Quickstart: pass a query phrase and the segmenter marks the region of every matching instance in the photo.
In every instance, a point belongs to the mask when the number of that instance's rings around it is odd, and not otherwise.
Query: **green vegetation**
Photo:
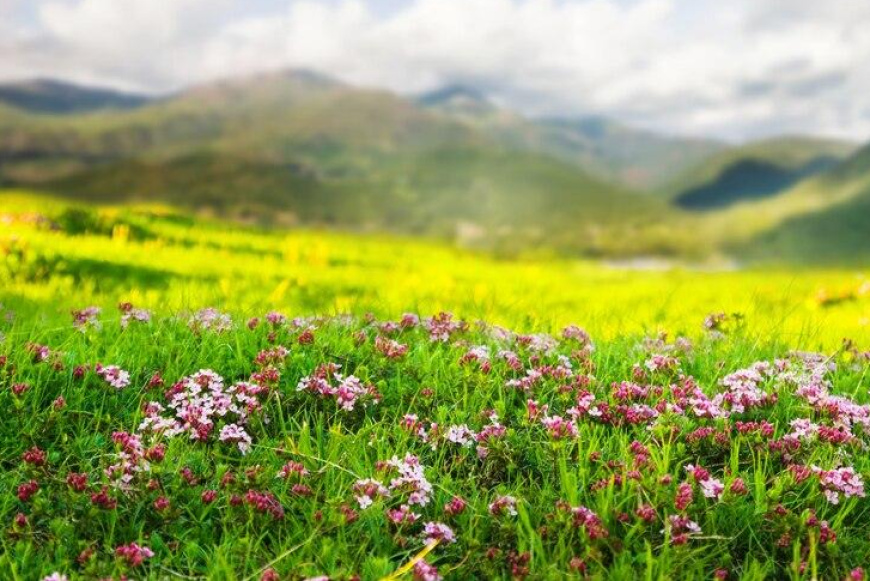
[[[199,217],[164,206],[90,206],[23,192],[0,193],[0,437],[0,569],[8,579],[31,580],[58,572],[74,580],[106,577],[295,580],[323,574],[335,579],[590,578],[858,579],[869,551],[864,483],[870,475],[867,447],[870,289],[862,273],[845,270],[629,271],[586,262],[538,258],[506,261],[440,244],[398,237],[305,230],[264,230]]]

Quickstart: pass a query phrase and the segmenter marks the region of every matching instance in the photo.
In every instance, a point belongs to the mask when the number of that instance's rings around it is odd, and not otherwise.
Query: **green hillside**
[[[866,262],[870,257],[870,147],[865,147],[841,165],[815,179],[802,184],[792,195],[802,195],[805,200],[820,200],[827,203],[815,212],[806,212],[788,219],[777,226],[758,235],[740,251],[760,258],[811,263],[852,263]]]
[[[785,192],[802,180],[832,168],[854,151],[855,145],[848,142],[802,137],[785,137],[754,142],[728,149],[710,157],[677,178],[663,189],[677,206],[696,211],[721,209],[743,202],[774,197]]]

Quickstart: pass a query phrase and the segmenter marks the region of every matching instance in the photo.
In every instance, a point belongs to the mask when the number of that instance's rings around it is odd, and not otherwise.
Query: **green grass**
[[[850,444],[808,440],[787,459],[770,444],[791,432],[790,421],[804,417],[826,427],[836,424],[830,414],[799,395],[785,376],[763,382],[759,389],[778,398],[723,419],[668,412],[651,422],[630,423],[625,405],[675,403],[690,379],[709,397],[725,392],[723,377],[754,362],[789,356],[790,349],[821,351],[838,367],[823,374],[829,391],[866,407],[870,302],[860,270],[635,271],[537,256],[511,261],[413,239],[307,230],[260,230],[187,215],[167,207],[80,206],[23,192],[5,192],[0,199],[0,357],[0,407],[5,415],[0,430],[0,569],[8,579],[37,579],[56,571],[75,577],[258,579],[269,568],[289,580],[324,574],[336,579],[412,578],[403,568],[425,549],[423,522],[445,522],[458,539],[435,547],[424,557],[446,578],[565,579],[583,568],[592,579],[708,579],[723,568],[731,579],[841,579],[866,562],[868,500],[857,496],[826,501],[817,475],[799,481],[787,465],[849,466],[870,478],[865,434],[856,422]],[[145,447],[165,443],[165,455],[120,490],[106,469],[119,459],[113,432],[138,432],[148,401],[167,403],[166,389],[201,369],[213,369],[230,385],[264,370],[257,354],[281,344],[289,350],[269,379],[254,379],[267,387],[245,427],[253,442],[248,454],[210,434],[204,442],[141,434]],[[385,514],[408,500],[401,490],[363,510],[355,500],[354,484],[368,477],[390,482],[377,463],[416,454],[434,490],[417,523],[396,526]],[[326,363],[336,363],[380,394],[377,405],[365,394],[351,412],[339,409],[333,398],[297,390],[298,382]],[[527,399],[549,406],[549,414],[565,416],[586,389],[611,407],[613,420],[584,416],[577,421],[577,438],[554,439],[539,420],[529,421]],[[411,311],[427,316],[447,309],[470,324],[438,343],[421,324],[393,332],[380,326]],[[447,427],[464,424],[477,433],[492,422],[484,411],[493,409],[507,432],[486,445],[488,456],[444,440]],[[705,497],[696,481],[691,505],[679,510],[674,501],[688,464],[701,465],[727,487],[720,500]],[[570,322],[589,330],[595,349],[576,339],[562,339],[543,352],[490,326],[497,323],[520,333],[559,333]],[[563,364],[569,357],[575,378],[546,376],[525,392],[509,385],[535,366]],[[225,332],[193,329],[189,317],[205,305],[230,313],[233,323]],[[666,521],[676,513],[695,520],[702,531],[675,545]],[[118,301],[153,310],[153,320],[121,328]],[[130,386],[115,390],[96,373],[97,362],[130,371]],[[100,327],[73,328],[70,310],[101,306]],[[116,548],[136,541],[155,553],[136,567],[115,552]],[[245,497],[251,490],[273,494],[284,518],[260,510]],[[717,312],[743,314],[722,324],[722,338],[703,329],[704,316]],[[612,385],[627,381],[651,390],[631,401],[620,401]],[[562,504],[592,510],[601,522],[575,526]],[[504,494],[517,498],[516,514],[491,515],[488,505]],[[773,434],[739,433],[736,421],[769,421]],[[288,461],[302,462],[309,474],[285,480],[274,476]],[[676,356],[677,369],[645,370],[653,354]],[[406,414],[415,414],[431,436],[428,443],[402,424]],[[470,347],[489,347],[491,370],[468,357]],[[811,511],[837,534],[836,543],[822,541]],[[468,502],[465,511],[452,517],[442,509],[456,495]],[[274,310],[305,319],[269,324],[263,315]],[[384,355],[386,337],[408,349],[396,359]],[[101,509],[91,497],[103,488],[118,506]],[[66,483],[70,472],[89,475],[83,492]],[[17,487],[32,480],[40,485],[37,493],[19,500]],[[44,465],[22,460],[35,446],[46,453]],[[504,348],[517,353],[518,370],[496,355]],[[34,343],[52,349],[47,361],[36,361]],[[648,450],[649,460],[638,464],[635,440]],[[651,523],[635,514],[641,505],[652,507]],[[201,500],[207,489],[216,491],[213,503]],[[803,369],[800,357],[790,356],[792,369]],[[730,489],[739,477],[747,492]],[[235,416],[217,420],[217,432]],[[697,440],[696,428],[714,430]],[[797,385],[812,383],[798,372]],[[154,507],[161,496],[170,507]]]

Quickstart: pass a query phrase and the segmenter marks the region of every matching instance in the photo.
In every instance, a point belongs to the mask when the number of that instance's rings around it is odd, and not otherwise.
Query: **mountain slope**
[[[832,168],[854,151],[855,146],[848,142],[801,137],[786,137],[755,142],[745,145],[731,148],[711,157],[685,173],[665,188],[677,206],[696,211],[706,211],[725,208],[744,202],[774,197],[785,192],[802,180]]]
[[[555,118],[528,119],[510,110],[499,108],[474,88],[458,85],[451,85],[419,96],[416,101],[422,106],[470,125],[506,147],[555,157],[565,162],[573,164],[596,177],[639,190],[654,190],[663,183],[722,149],[724,145],[716,141],[665,136],[629,127],[603,117]]]
[[[866,262],[870,257],[870,146],[867,146],[835,168],[803,184],[789,195],[800,196],[806,207],[815,201],[816,207],[788,218],[772,228],[758,235],[738,250],[756,258],[795,261],[806,263],[833,263]]]
[[[31,81],[0,84],[0,103],[28,112],[44,114],[65,114],[87,112],[108,109],[126,109],[138,107],[149,101],[148,97],[107,89],[85,87],[69,83],[44,79],[39,79]]]

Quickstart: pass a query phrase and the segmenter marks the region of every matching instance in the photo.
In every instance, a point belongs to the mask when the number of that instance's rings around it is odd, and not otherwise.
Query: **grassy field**
[[[53,573],[79,578],[341,579],[601,578],[861,579],[870,553],[863,479],[870,474],[868,384],[870,293],[862,270],[639,271],[532,255],[512,262],[411,239],[311,231],[261,231],[177,213],[168,208],[84,207],[21,192],[0,193],[0,406],[6,417],[0,424],[0,569],[10,579],[40,579]]]

